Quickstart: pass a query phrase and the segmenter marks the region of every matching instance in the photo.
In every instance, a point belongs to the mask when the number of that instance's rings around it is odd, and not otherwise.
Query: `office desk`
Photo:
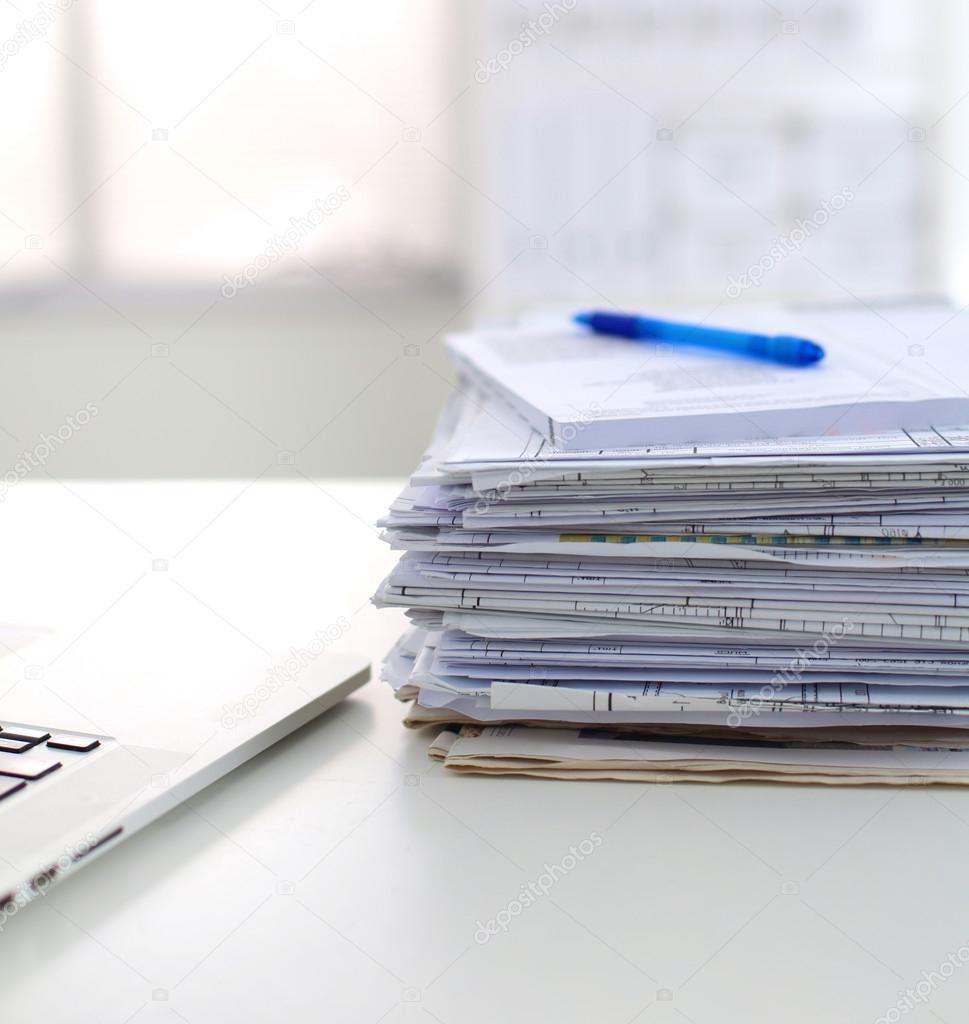
[[[406,731],[387,687],[375,681],[346,703],[243,767],[28,906],[0,932],[0,1019],[50,1024],[307,1021],[361,1024],[548,1022],[603,1024],[874,1021],[908,998],[910,1021],[962,1022],[969,995],[969,948],[969,792],[639,784],[452,777],[425,758],[428,736]],[[267,646],[299,644],[342,616],[350,623],[338,646],[367,651],[376,663],[404,625],[402,614],[372,609],[368,596],[395,559],[370,526],[396,491],[395,484],[273,479],[274,469],[257,482],[117,484],[22,482],[0,503],[1,620],[61,624],[77,649],[96,652],[135,586],[178,586],[222,629]],[[595,849],[577,861],[567,855],[587,839]],[[506,926],[493,936],[480,928],[493,918]]]

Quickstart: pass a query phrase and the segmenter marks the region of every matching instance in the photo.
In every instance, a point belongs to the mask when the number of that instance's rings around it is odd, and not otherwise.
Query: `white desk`
[[[759,786],[671,786],[451,777],[425,759],[427,738],[400,727],[401,710],[383,685],[375,682],[352,700],[239,770],[23,910],[0,934],[0,1020],[74,1024],[265,1022],[492,1024],[496,1021],[619,1024],[655,1022],[868,1022],[885,1014],[906,990],[969,943],[969,792]],[[0,620],[61,622],[79,635],[75,647],[97,653],[133,587],[179,585],[212,616],[212,630],[235,630],[265,645],[299,643],[342,614],[352,626],[340,645],[381,656],[402,627],[402,615],[369,607],[368,596],[394,560],[369,525],[396,491],[392,484],[272,483],[261,483],[143,484],[19,483],[0,506]],[[603,842],[485,944],[475,942],[477,922],[496,917],[527,885],[595,831]],[[952,968],[905,1020],[962,1022],[969,992],[969,967]]]

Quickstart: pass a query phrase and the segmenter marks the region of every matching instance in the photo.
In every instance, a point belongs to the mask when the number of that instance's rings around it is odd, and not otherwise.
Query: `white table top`
[[[911,1004],[906,1021],[962,1021],[969,991],[969,915],[969,792],[762,786],[645,785],[450,776],[425,758],[428,736],[405,731],[388,688],[376,681],[348,702],[224,779],[23,910],[0,933],[0,1019],[117,1024],[296,1021],[474,1024],[497,1021],[617,1024],[899,1020],[901,1000]],[[80,624],[78,644],[94,646],[130,587],[158,583],[152,559],[168,559],[167,577],[211,609],[214,629],[236,629],[266,644],[298,642],[343,614],[352,624],[339,646],[367,651],[377,662],[403,626],[402,614],[372,609],[368,595],[394,561],[370,525],[396,491],[393,483],[269,482],[272,472],[260,482],[97,484],[20,483],[0,503],[1,620]],[[556,880],[524,907],[514,901],[549,868]],[[500,918],[508,928],[484,940],[478,924]],[[589,838],[594,850],[574,863],[569,851]]]

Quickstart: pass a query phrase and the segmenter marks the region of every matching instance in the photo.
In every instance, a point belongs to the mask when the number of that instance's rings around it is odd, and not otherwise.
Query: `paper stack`
[[[446,408],[426,457],[382,524],[387,541],[405,553],[376,596],[378,604],[407,607],[413,625],[384,663],[384,677],[410,706],[406,724],[438,726],[429,754],[456,772],[669,781],[763,780],[855,784],[969,783],[969,426],[674,445],[591,451],[558,449],[465,362],[461,392]],[[729,407],[744,385],[705,388],[709,403]],[[825,337],[831,362],[839,359],[838,345]]]

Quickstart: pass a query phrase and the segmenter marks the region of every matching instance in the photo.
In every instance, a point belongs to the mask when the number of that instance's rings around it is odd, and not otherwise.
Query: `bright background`
[[[886,300],[944,294],[966,301],[969,198],[967,4],[897,0],[651,0],[567,0],[556,3],[373,0],[364,4],[270,0],[23,2],[0,3],[0,110],[5,158],[0,165],[0,286],[4,371],[0,378],[0,461],[9,466],[89,402],[98,415],[54,450],[39,472],[67,476],[256,476],[276,465],[309,475],[403,474],[413,467],[453,378],[439,341],[447,330],[539,305],[730,305],[728,285],[835,194],[850,189],[852,200],[742,296],[744,300],[786,299],[861,304],[878,317]],[[224,284],[266,252],[267,242],[339,189],[345,200],[233,296]],[[528,25],[545,11],[546,32]]]

